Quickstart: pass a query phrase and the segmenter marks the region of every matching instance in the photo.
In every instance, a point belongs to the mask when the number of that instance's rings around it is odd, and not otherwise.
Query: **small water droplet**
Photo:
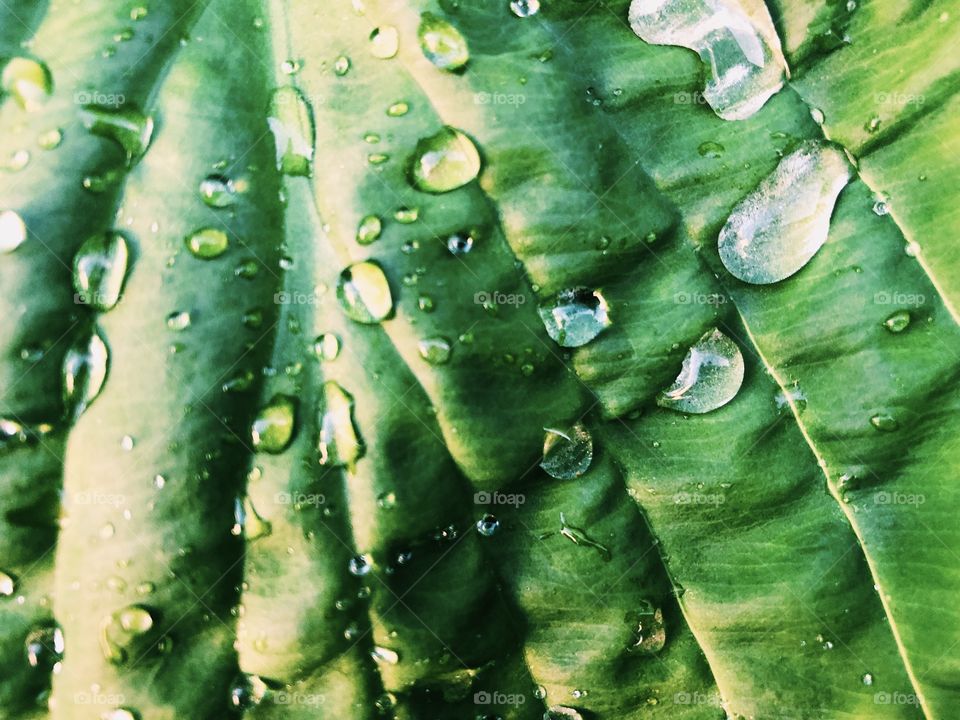
[[[509,6],[512,13],[519,18],[527,18],[536,15],[540,9],[540,0],[511,0]]]
[[[865,673],[861,679],[863,684],[867,686],[873,685],[874,680],[873,675],[869,673]]]
[[[704,334],[690,349],[684,358],[681,371],[672,385],[660,394],[657,400],[658,405],[681,412],[697,414],[707,413],[723,406],[735,397],[743,381],[744,363],[740,349],[733,341],[716,328]]]
[[[58,128],[54,128],[43,132],[38,136],[37,140],[38,146],[42,149],[47,151],[56,149],[62,144],[63,138],[63,132]]]
[[[372,561],[368,555],[362,554],[351,558],[348,564],[348,568],[350,573],[355,576],[364,576],[370,573],[372,569]]]
[[[403,101],[399,101],[390,105],[387,109],[386,114],[391,117],[401,117],[405,115],[409,112],[409,104]]]
[[[879,216],[884,216],[889,214],[889,206],[885,201],[881,200],[877,200],[873,205],[872,209],[875,214]]]
[[[91,133],[114,141],[125,151],[128,164],[132,164],[145,153],[152,139],[154,128],[154,122],[152,118],[133,106],[111,107],[96,105],[84,105],[81,110],[81,119],[84,125]]]
[[[453,72],[459,70],[465,66],[469,59],[469,52],[466,40],[460,32],[446,20],[429,12],[424,12],[421,17],[421,21],[418,30],[418,36],[424,56],[439,69]]]
[[[911,315],[909,311],[905,310],[898,310],[891,314],[883,323],[884,327],[891,333],[899,333],[904,331],[909,325],[911,321]]]
[[[373,261],[364,261],[350,266],[341,272],[337,287],[337,296],[344,311],[350,319],[363,324],[376,324],[389,317],[393,310],[393,299],[389,284],[380,266]]]
[[[268,692],[268,685],[257,675],[242,675],[233,682],[230,691],[231,704],[238,709],[247,710],[260,704]]]
[[[77,342],[66,352],[63,362],[63,395],[64,403],[73,419],[79,416],[100,393],[107,376],[109,354],[106,344],[95,329],[89,336]]]
[[[865,124],[864,128],[868,133],[873,134],[879,131],[881,124],[881,120],[878,116],[874,116],[869,119],[869,121]]]
[[[724,146],[718,142],[712,141],[705,141],[698,146],[698,152],[701,156],[715,159],[722,157],[725,151]]]
[[[370,43],[370,52],[375,58],[382,59],[388,59],[393,58],[397,54],[399,47],[399,34],[397,30],[394,26],[386,25],[375,28],[371,33],[369,37]]]
[[[134,448],[135,444],[135,440],[131,435],[126,435],[121,438],[120,448],[126,451],[130,451]]]
[[[297,408],[297,399],[289,395],[277,394],[259,411],[252,424],[251,433],[253,449],[257,451],[276,454],[283,452],[291,442],[294,433]]]
[[[411,160],[410,175],[411,183],[418,189],[425,192],[438,194],[448,192],[463,186],[472,181],[478,176],[481,168],[481,159],[478,151],[472,140],[459,130],[446,126],[435,134],[419,140]]]
[[[420,355],[424,360],[433,365],[441,365],[448,362],[452,353],[452,348],[450,342],[446,338],[440,337],[432,337],[423,339],[418,342],[418,350]]]
[[[44,104],[51,94],[53,85],[52,77],[46,65],[35,59],[24,57],[14,57],[8,61],[0,77],[0,85],[5,93],[11,95],[22,109],[31,112],[38,110]]]
[[[64,639],[63,634],[59,627],[51,626],[44,626],[30,630],[25,639],[25,647],[27,659],[30,666],[36,668],[40,667],[50,671],[57,663],[61,661],[64,650]]]
[[[361,221],[358,227],[356,235],[356,241],[362,245],[367,245],[375,241],[380,237],[382,230],[382,221],[377,215],[367,215]]]
[[[210,207],[219,208],[227,207],[233,205],[236,199],[235,195],[236,189],[233,182],[230,178],[220,175],[215,174],[208,176],[201,181],[199,187],[199,193],[204,203]]]
[[[129,250],[126,239],[115,231],[89,237],[82,245],[73,259],[73,284],[79,300],[103,312],[112,309],[119,301],[128,266]]]
[[[311,176],[315,137],[315,126],[313,113],[306,99],[298,89],[292,86],[283,86],[275,90],[271,99],[269,116],[267,121],[275,142],[277,169],[282,173],[293,176]]]
[[[401,224],[411,224],[417,221],[419,217],[419,208],[401,207],[394,212],[394,219]]]
[[[341,345],[339,337],[332,333],[324,333],[317,337],[314,343],[313,348],[314,353],[318,359],[325,361],[333,361],[339,356]]]
[[[294,75],[300,71],[302,67],[302,62],[296,59],[287,59],[281,62],[280,68],[281,72],[286,75]]]
[[[381,509],[393,509],[396,505],[396,495],[392,492],[387,492],[379,495],[376,502]]]
[[[119,707],[105,712],[101,714],[101,720],[141,720],[140,715],[134,710],[128,707]]]
[[[460,257],[466,255],[472,250],[474,243],[474,238],[471,233],[463,232],[456,232],[447,237],[447,248],[449,252],[455,256]]]
[[[548,474],[556,479],[569,480],[582,476],[589,468],[593,459],[593,442],[591,434],[583,424],[578,423],[567,429],[545,428],[543,456],[540,466]]]
[[[225,231],[217,228],[207,227],[195,231],[185,239],[186,246],[192,255],[200,259],[208,260],[216,258],[223,254],[228,249],[229,239]]]
[[[356,426],[354,415],[354,398],[335,381],[328,381],[323,384],[324,401],[320,416],[320,430],[318,443],[319,459],[320,464],[326,466],[345,466],[350,470],[365,452],[365,444]]]
[[[151,647],[150,643],[156,623],[156,619],[152,611],[144,605],[132,604],[104,617],[100,624],[99,640],[103,658],[113,664],[123,664],[133,656],[138,656]]]
[[[380,663],[385,663],[391,665],[396,665],[399,661],[399,654],[394,650],[379,646],[375,646],[371,651],[371,655],[374,660]]]
[[[16,584],[12,576],[0,570],[0,596],[8,597],[14,594]]]
[[[489,537],[494,535],[500,527],[500,522],[493,514],[485,514],[476,524],[477,531],[484,537]]]
[[[189,327],[191,323],[191,316],[189,312],[183,311],[174,311],[167,316],[166,321],[166,325],[170,330],[177,331],[181,331]]]
[[[15,250],[27,240],[27,229],[24,222],[18,213],[10,210],[0,212],[0,253],[9,253]]]
[[[342,77],[346,75],[349,72],[351,65],[350,59],[343,55],[337,57],[334,63],[334,71],[337,76]]]
[[[29,164],[31,157],[30,152],[24,149],[20,149],[13,152],[10,156],[8,162],[1,168],[13,172],[18,172],[24,169]]]
[[[563,290],[555,298],[539,307],[538,311],[549,336],[562,347],[579,347],[586,344],[592,340],[611,324],[606,301],[599,290],[590,290],[582,287]]]
[[[264,316],[262,311],[258,309],[251,309],[244,313],[241,318],[241,322],[245,328],[255,330],[261,328],[263,324]]]
[[[870,419],[870,421],[874,428],[882,432],[891,432],[896,431],[899,427],[898,421],[889,413],[884,412],[873,415]]]
[[[436,306],[432,297],[427,295],[419,295],[417,301],[417,305],[419,310],[426,313],[430,313],[434,311]]]

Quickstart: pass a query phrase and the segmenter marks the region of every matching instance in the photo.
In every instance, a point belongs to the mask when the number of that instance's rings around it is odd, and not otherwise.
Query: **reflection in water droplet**
[[[472,250],[474,243],[474,238],[471,233],[461,232],[457,232],[450,235],[447,239],[447,247],[449,252],[455,256],[463,256],[467,254]]]
[[[38,136],[37,141],[39,147],[44,150],[53,150],[59,147],[63,140],[63,132],[58,128],[54,128],[43,132]]]
[[[455,71],[464,67],[469,59],[469,52],[466,40],[458,30],[446,20],[426,11],[421,17],[421,21],[418,30],[418,36],[424,56],[438,68],[442,70]]]
[[[690,349],[684,359],[681,371],[672,385],[660,394],[657,400],[658,405],[684,413],[703,414],[722,407],[735,397],[743,381],[744,363],[740,349],[733,341],[716,328],[704,334]]]
[[[332,333],[324,333],[316,338],[313,347],[314,353],[318,359],[325,361],[333,361],[339,356],[341,345],[339,337]]]
[[[500,526],[499,520],[493,514],[485,514],[481,520],[477,521],[476,526],[477,530],[482,536],[487,537],[493,536],[496,533]]]
[[[872,208],[874,213],[879,216],[884,216],[889,214],[889,207],[887,203],[882,200],[877,200],[874,204]]]
[[[350,266],[341,272],[337,287],[337,296],[344,311],[350,319],[363,324],[376,324],[389,317],[393,310],[393,299],[389,284],[380,266],[373,261],[364,261]]]
[[[251,430],[253,450],[275,454],[281,453],[287,448],[293,437],[297,407],[297,399],[289,395],[277,394],[258,413],[253,422]]]
[[[891,314],[883,323],[884,327],[891,333],[899,333],[904,331],[909,325],[911,321],[911,313],[907,310],[898,310]]]
[[[752,284],[769,284],[785,279],[802,269],[826,242],[831,217],[837,197],[851,179],[851,169],[845,154],[835,147],[809,140],[782,159],[776,169],[734,208],[719,234],[719,252],[721,260],[729,272],[739,279]]]
[[[185,239],[185,243],[188,249],[194,257],[207,260],[218,257],[226,251],[229,245],[228,235],[221,229],[209,227],[197,230]]]
[[[351,558],[348,564],[348,568],[350,573],[356,576],[363,576],[369,574],[372,569],[372,561],[368,555],[362,554]]]
[[[114,107],[95,105],[86,105],[81,108],[81,119],[85,127],[93,134],[110,139],[119,144],[126,154],[128,164],[135,162],[145,153],[151,141],[154,128],[154,119],[132,106]]]
[[[47,67],[39,61],[25,57],[14,57],[8,61],[0,77],[0,85],[5,93],[11,95],[21,108],[30,112],[38,110],[52,93],[52,77]]]
[[[458,188],[474,180],[480,172],[481,162],[479,152],[471,139],[457,129],[447,126],[433,135],[419,140],[411,160],[410,175],[412,184],[421,191],[432,193],[444,193]]]
[[[540,0],[511,0],[509,6],[511,11],[516,17],[523,18],[531,17],[537,14],[540,9]]]
[[[567,429],[545,428],[543,456],[540,466],[552,477],[565,480],[573,479],[582,475],[589,469],[593,459],[593,443],[591,434],[582,423],[578,423]]]
[[[64,639],[63,634],[59,627],[53,626],[41,626],[30,631],[25,638],[25,649],[28,663],[31,667],[42,668],[49,673],[55,665],[62,660],[64,649]]]
[[[446,338],[440,337],[432,337],[423,339],[418,342],[418,350],[421,357],[429,363],[435,365],[440,365],[448,362],[452,353],[452,348],[450,342]]]
[[[107,311],[114,307],[119,300],[128,265],[129,252],[127,240],[120,234],[113,231],[87,238],[78,250],[73,263],[73,284],[80,301],[102,311]]]
[[[268,125],[274,137],[276,152],[277,167],[280,172],[293,176],[311,176],[314,152],[315,128],[313,113],[305,97],[296,87],[284,86],[275,90],[271,98]]]
[[[23,244],[27,238],[27,229],[24,222],[18,213],[10,210],[0,212],[0,253],[9,253],[13,251]]]
[[[64,403],[68,410],[68,415],[77,418],[100,393],[107,375],[109,353],[106,345],[95,329],[90,336],[77,342],[66,352],[63,362],[63,395]]]
[[[326,381],[323,386],[324,395],[323,408],[320,415],[320,431],[318,445],[320,464],[326,466],[344,466],[351,470],[365,452],[365,445],[354,420],[354,398],[335,381]]]
[[[227,207],[234,204],[235,200],[235,188],[231,179],[221,175],[209,175],[200,182],[199,189],[199,193],[204,203],[210,207],[219,208]]]
[[[135,604],[127,606],[104,617],[100,623],[99,642],[104,659],[113,664],[123,664],[142,655],[146,651],[152,648],[155,633],[151,633],[157,622],[152,610],[143,605]]]
[[[395,27],[387,25],[375,28],[370,35],[370,51],[373,56],[380,59],[388,59],[392,58],[397,54],[399,47],[399,33]]]
[[[561,291],[555,298],[539,307],[538,311],[549,336],[562,347],[579,347],[586,344],[592,340],[611,324],[606,301],[600,292],[583,288],[574,288]]]
[[[398,653],[394,650],[379,646],[375,646],[371,652],[372,657],[375,661],[392,665],[398,664],[400,658]]]
[[[767,100],[783,86],[787,68],[778,38],[769,15],[761,5],[759,12],[749,11],[737,0],[633,0],[629,12],[629,21],[634,33],[650,44],[686,47],[699,53],[709,75],[702,95],[719,117],[728,120],[746,119],[759,110]]]

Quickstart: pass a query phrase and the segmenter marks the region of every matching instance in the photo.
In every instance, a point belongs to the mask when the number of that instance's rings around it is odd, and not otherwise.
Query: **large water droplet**
[[[10,210],[0,212],[0,253],[10,253],[19,247],[27,238],[27,229],[24,222],[18,213]]]
[[[74,287],[81,301],[101,311],[107,311],[114,307],[119,300],[128,265],[129,251],[127,240],[120,234],[113,231],[88,238],[80,247],[74,259],[73,268],[73,277]]]
[[[562,291],[551,301],[539,306],[538,311],[549,336],[562,347],[579,347],[591,341],[603,330],[611,324],[606,301],[600,292],[583,288],[574,288]]]
[[[291,442],[294,432],[297,407],[297,399],[289,395],[277,394],[259,412],[253,422],[251,432],[254,450],[275,454],[283,452]]]
[[[593,444],[591,435],[584,425],[578,423],[571,427],[564,429],[546,428],[543,451],[543,458],[540,467],[551,476],[558,479],[569,480],[583,475],[590,467],[593,457]]]
[[[364,261],[350,266],[341,272],[337,287],[337,296],[343,309],[349,318],[363,324],[376,324],[389,317],[393,310],[393,300],[389,284],[383,271],[379,265],[371,261]]]
[[[193,256],[207,260],[218,257],[226,251],[229,245],[229,239],[226,233],[221,229],[209,227],[196,230],[185,239],[186,246]]]
[[[313,113],[306,99],[299,90],[291,86],[283,86],[274,91],[271,101],[268,125],[274,137],[276,152],[277,167],[280,172],[293,176],[310,176],[314,154],[315,128]]]
[[[341,347],[341,343],[339,337],[333,333],[324,333],[316,338],[313,347],[314,353],[318,359],[329,362],[335,360],[339,355]]]
[[[47,67],[39,61],[25,57],[15,57],[8,61],[0,77],[0,83],[4,92],[12,96],[21,108],[28,111],[38,110],[45,102],[52,92],[52,77]]]
[[[835,147],[809,140],[782,159],[776,169],[734,208],[719,234],[719,254],[724,265],[731,274],[743,281],[755,284],[773,283],[793,275],[806,265],[826,242],[832,212],[838,195],[851,178],[851,169],[845,154]]]
[[[373,568],[372,561],[368,555],[363,554],[352,557],[349,561],[348,568],[350,573],[356,576],[363,576],[369,574]]]
[[[891,314],[883,323],[885,328],[892,333],[899,333],[904,331],[909,325],[911,321],[911,313],[907,310],[898,310]]]
[[[356,237],[356,241],[362,245],[367,245],[373,242],[379,238],[382,231],[382,221],[377,215],[368,215],[363,218],[358,226]]]
[[[720,408],[734,398],[742,384],[744,372],[744,362],[740,349],[732,340],[717,329],[713,329],[704,334],[688,351],[683,361],[681,371],[672,385],[660,394],[657,400],[659,406],[686,413],[701,414]]]
[[[633,625],[634,641],[628,649],[632,652],[657,653],[663,649],[666,643],[666,633],[662,610],[644,601],[644,607],[632,617],[628,616],[628,620]]]
[[[66,352],[63,362],[63,395],[68,414],[75,418],[79,416],[100,393],[107,375],[109,355],[107,346],[95,329],[89,337],[77,342]]]
[[[328,466],[345,466],[351,469],[365,452],[365,445],[354,420],[354,398],[335,381],[326,381],[323,386],[324,394],[323,410],[320,415],[320,434],[318,444],[320,465]]]
[[[113,107],[94,105],[85,105],[81,111],[81,119],[85,127],[93,134],[113,140],[121,146],[126,154],[128,163],[133,163],[145,153],[151,141],[154,128],[154,119],[133,106]]]
[[[232,705],[242,710],[247,710],[254,706],[259,705],[268,692],[268,687],[261,677],[254,675],[243,675],[236,680],[231,687],[230,696]]]
[[[443,128],[435,134],[418,141],[411,162],[410,174],[412,184],[419,190],[430,193],[442,193],[454,190],[474,180],[479,174],[481,167],[481,159],[478,151],[472,140],[459,130],[448,126]]]
[[[373,56],[380,59],[388,59],[393,58],[397,54],[399,47],[399,34],[396,28],[392,26],[386,25],[374,29],[370,35],[370,51]]]
[[[424,56],[439,69],[450,71],[455,71],[464,67],[469,59],[469,52],[466,40],[460,32],[446,20],[426,11],[421,17],[421,21],[418,30],[418,36]]]
[[[418,342],[418,351],[421,357],[429,363],[435,365],[440,365],[448,362],[452,353],[452,348],[450,343],[446,338],[438,337],[424,338]]]
[[[749,11],[737,0],[633,0],[629,12],[629,20],[632,30],[645,41],[652,44],[686,47],[697,52],[706,66],[709,74],[703,94],[704,98],[721,118],[732,120],[744,119],[752,115],[783,86],[787,68],[778,37],[768,13],[760,5],[760,11]]]

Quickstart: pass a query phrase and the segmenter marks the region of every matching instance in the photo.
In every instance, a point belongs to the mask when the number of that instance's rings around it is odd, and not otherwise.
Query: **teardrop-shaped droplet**
[[[732,340],[716,328],[704,334],[690,349],[683,360],[681,372],[671,386],[660,394],[657,400],[658,405],[684,413],[703,414],[721,407],[734,398],[741,386],[744,374],[744,362],[740,349]]]
[[[34,59],[25,57],[14,57],[8,61],[0,77],[0,85],[5,93],[11,95],[21,108],[28,111],[36,111],[43,105],[52,93],[52,77],[47,67],[42,63]]]
[[[432,337],[423,339],[418,342],[418,351],[421,357],[429,363],[435,365],[440,365],[448,362],[452,353],[452,348],[450,342],[446,338],[440,337]]]
[[[297,404],[297,399],[289,395],[277,394],[258,413],[253,422],[251,430],[253,450],[275,454],[283,452],[291,441],[294,433]]]
[[[571,427],[563,429],[545,428],[543,459],[539,466],[553,478],[565,480],[573,479],[582,475],[589,469],[593,459],[593,443],[591,434],[584,425],[578,423]]]
[[[785,279],[802,269],[820,249],[827,239],[831,217],[838,195],[851,179],[850,164],[842,151],[830,145],[809,141],[782,159],[776,169],[751,193],[734,208],[719,234],[719,254],[724,265],[731,274],[743,281],[754,284],[769,284]]]
[[[354,417],[354,398],[335,381],[326,381],[324,385],[323,408],[320,415],[320,434],[318,444],[320,464],[326,466],[345,466],[351,469],[365,452],[365,444],[357,428]]]
[[[119,301],[128,266],[129,252],[127,241],[120,233],[108,232],[87,239],[80,247],[74,259],[73,268],[73,277],[74,287],[81,301],[101,311],[107,311],[114,307]]]
[[[586,344],[592,340],[611,324],[606,301],[600,291],[583,288],[574,288],[562,291],[551,301],[539,306],[538,311],[549,336],[562,347],[579,347]]]
[[[236,498],[234,508],[234,515],[235,523],[230,533],[236,536],[242,535],[245,539],[250,541],[269,536],[272,532],[272,524],[258,513],[250,497]]]
[[[229,245],[229,239],[226,233],[222,229],[209,227],[196,230],[185,239],[185,244],[192,255],[200,259],[209,260],[220,256],[226,251]]]
[[[538,13],[541,5],[540,0],[512,0],[509,4],[510,10],[516,17],[523,18],[532,17]]]
[[[341,342],[338,336],[333,333],[324,333],[316,338],[313,348],[316,356],[320,359],[327,362],[335,360],[339,355],[341,346]]]
[[[231,179],[221,175],[209,175],[202,180],[199,185],[199,194],[204,203],[210,207],[219,208],[227,207],[233,205],[236,199],[234,182]]]
[[[370,35],[370,51],[373,56],[380,59],[388,59],[393,58],[397,54],[399,47],[399,34],[396,27],[388,25],[375,28]]]
[[[17,249],[27,238],[27,229],[23,220],[19,214],[10,210],[0,212],[0,253],[9,253]]]
[[[719,117],[728,120],[737,120],[749,117],[759,110],[770,97],[781,89],[788,72],[781,46],[770,15],[763,6],[746,8],[740,0],[633,0],[629,12],[629,22],[634,32],[646,42],[658,45],[672,45],[688,48],[698,53],[705,64],[708,75],[703,97]],[[689,92],[685,103],[697,102]]]
[[[418,141],[411,162],[410,174],[412,184],[421,191],[438,194],[454,190],[474,180],[479,174],[481,167],[481,159],[478,151],[472,140],[462,132],[447,125],[435,134]]]
[[[464,67],[469,59],[469,52],[466,40],[463,36],[454,26],[444,19],[426,11],[421,17],[421,21],[418,30],[418,36],[423,55],[440,70],[455,71]]]
[[[90,336],[81,340],[68,349],[63,359],[63,396],[65,405],[69,410],[68,415],[76,418],[89,406],[101,391],[107,375],[109,356],[107,346],[95,329]]]
[[[883,323],[885,328],[890,332],[896,334],[904,331],[909,325],[911,321],[911,313],[907,310],[898,310],[891,314]]]
[[[358,226],[356,237],[357,244],[367,245],[373,242],[379,238],[382,231],[382,221],[377,215],[368,215],[363,218]]]
[[[81,118],[84,125],[93,134],[110,139],[119,144],[126,154],[128,163],[133,163],[145,153],[152,139],[154,124],[153,118],[133,106],[113,107],[97,105],[87,105],[82,107]]]
[[[290,86],[283,86],[274,91],[271,101],[268,125],[274,137],[276,152],[277,167],[280,172],[293,176],[311,176],[315,141],[315,125],[313,113],[305,97],[297,88]]]
[[[337,296],[343,309],[350,319],[363,324],[376,324],[389,317],[393,310],[393,298],[387,278],[379,265],[371,261],[364,261],[350,266],[340,273],[337,288]]]

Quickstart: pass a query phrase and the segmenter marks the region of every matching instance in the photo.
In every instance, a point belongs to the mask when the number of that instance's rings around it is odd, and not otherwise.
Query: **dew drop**
[[[382,230],[382,221],[377,215],[368,215],[362,219],[357,229],[356,238],[357,243],[364,245],[370,244],[380,237]]]
[[[399,34],[396,28],[392,26],[386,25],[374,29],[371,33],[369,38],[370,42],[370,52],[375,58],[382,59],[389,59],[395,57],[399,48]]]
[[[743,381],[744,363],[740,349],[732,340],[716,328],[704,334],[688,351],[683,361],[681,371],[672,385],[658,396],[657,403],[663,407],[686,413],[701,414],[720,408],[735,397]]]
[[[539,12],[541,4],[539,0],[511,0],[509,6],[512,13],[519,18],[528,18],[534,16]]]
[[[418,351],[420,355],[424,360],[433,365],[441,365],[448,362],[452,353],[452,348],[450,342],[446,338],[440,337],[432,337],[423,339],[418,342]]]
[[[698,146],[698,152],[701,156],[716,159],[722,157],[725,151],[724,145],[714,141],[705,141]]]
[[[466,40],[460,32],[449,22],[429,12],[424,12],[421,17],[418,34],[421,49],[425,57],[439,69],[453,72],[463,68],[469,60],[469,52]]]
[[[255,451],[277,454],[283,452],[291,442],[294,433],[297,408],[297,399],[289,395],[277,394],[259,411],[251,427],[252,446]]]
[[[91,133],[114,141],[125,151],[128,164],[132,164],[145,153],[152,139],[154,128],[154,119],[131,105],[118,108],[98,105],[84,105],[81,110],[81,119],[84,125]]]
[[[872,674],[866,673],[861,677],[862,683],[866,686],[872,686],[874,681]]]
[[[351,558],[348,564],[349,571],[352,575],[360,577],[369,574],[372,569],[372,561],[368,555],[362,554]]]
[[[911,316],[909,311],[905,310],[898,310],[891,314],[883,323],[884,327],[891,333],[899,333],[904,331],[909,325],[911,321]]]
[[[851,168],[845,155],[835,147],[810,141],[782,159],[776,169],[752,192],[735,207],[719,234],[719,254],[724,265],[730,273],[739,279],[752,284],[767,284],[780,281],[796,273],[805,266],[826,242],[831,217],[837,197],[851,179]]]
[[[391,117],[401,117],[405,115],[409,112],[409,104],[406,102],[400,101],[390,105],[387,109],[386,114]]]
[[[199,188],[199,194],[204,203],[210,207],[217,208],[223,208],[233,205],[235,201],[235,188],[232,180],[222,175],[210,175],[200,181]]]
[[[7,597],[13,595],[15,588],[15,582],[12,576],[0,570],[0,596]]]
[[[189,327],[191,323],[191,316],[189,312],[183,311],[174,311],[167,316],[166,321],[166,325],[170,330],[177,331],[181,331]]]
[[[53,85],[52,77],[46,65],[34,59],[23,57],[14,57],[7,62],[0,77],[0,85],[5,93],[11,95],[20,107],[25,110],[31,112],[38,110],[44,104],[51,94]]]
[[[313,350],[316,357],[321,360],[329,362],[335,360],[339,355],[341,346],[341,342],[338,336],[332,333],[324,333],[317,337],[313,346]]]
[[[579,347],[586,344],[592,340],[611,324],[608,312],[608,306],[600,291],[580,287],[561,291],[555,298],[539,307],[538,311],[549,336],[562,347]]]
[[[343,55],[337,57],[334,63],[334,71],[337,76],[342,77],[346,75],[349,72],[351,65],[350,59]]]
[[[0,212],[0,253],[9,253],[15,250],[27,240],[27,229],[24,222],[18,213],[10,210]]]
[[[900,427],[898,422],[890,413],[879,413],[872,416],[870,420],[872,426],[879,431],[884,432],[891,432],[895,431]]]
[[[73,418],[79,417],[100,393],[107,375],[109,354],[106,344],[95,329],[90,336],[76,343],[67,350],[63,362],[63,400]]]
[[[140,715],[133,709],[126,707],[119,707],[105,712],[101,714],[101,720],[141,720]]]
[[[82,244],[74,258],[73,265],[73,284],[79,300],[103,312],[112,309],[119,301],[128,266],[129,252],[127,241],[120,233],[108,232],[90,237]]]
[[[52,626],[36,627],[28,633],[25,639],[25,648],[27,660],[30,666],[36,668],[43,668],[49,671],[62,659],[64,648],[64,639],[63,634],[59,627]]]
[[[43,132],[37,137],[37,142],[40,148],[48,151],[56,149],[62,144],[63,138],[63,132],[58,128],[54,128]]]
[[[435,134],[419,140],[411,160],[410,177],[413,186],[424,192],[439,194],[454,190],[474,180],[479,174],[481,167],[480,155],[472,140],[459,130],[446,126]]]
[[[666,643],[666,633],[662,610],[645,601],[644,607],[634,615],[627,618],[633,627],[634,641],[628,649],[630,652],[657,653],[663,649]]]
[[[337,288],[337,296],[344,311],[350,319],[363,324],[376,324],[389,317],[393,310],[393,300],[389,284],[383,271],[379,265],[371,261],[364,261],[350,266],[340,273]]]
[[[582,476],[589,468],[593,459],[593,441],[590,433],[583,424],[578,423],[567,429],[545,428],[543,456],[540,466],[548,474],[556,479],[569,480]]]
[[[335,381],[328,381],[323,384],[324,401],[319,420],[320,428],[318,447],[320,464],[326,466],[345,466],[350,470],[365,452],[365,444],[356,426],[354,415],[354,398]]]
[[[293,176],[311,176],[314,153],[315,127],[313,113],[306,99],[299,90],[291,86],[284,86],[275,90],[271,98],[268,125],[274,137],[276,152],[277,169],[282,173]]]
[[[192,255],[197,258],[207,260],[217,258],[225,252],[229,245],[229,238],[223,230],[217,228],[207,227],[195,231],[185,239],[186,246]]]
[[[447,248],[450,253],[455,256],[460,257],[464,256],[472,250],[474,243],[474,238],[471,233],[463,232],[456,232],[447,237]]]
[[[872,207],[873,212],[878,216],[883,216],[888,215],[890,210],[888,205],[885,201],[881,200],[877,200]]]
[[[383,663],[390,665],[395,665],[399,663],[399,654],[394,650],[379,646],[375,646],[371,652],[371,656],[376,662]]]
[[[419,217],[419,208],[401,207],[394,212],[394,219],[401,224],[411,224],[417,221]]]
[[[477,531],[484,537],[488,537],[492,536],[496,533],[500,526],[499,520],[493,514],[485,514],[476,524]]]
[[[268,685],[257,675],[242,675],[235,680],[230,690],[231,705],[242,710],[247,710],[260,704],[268,692]]]

